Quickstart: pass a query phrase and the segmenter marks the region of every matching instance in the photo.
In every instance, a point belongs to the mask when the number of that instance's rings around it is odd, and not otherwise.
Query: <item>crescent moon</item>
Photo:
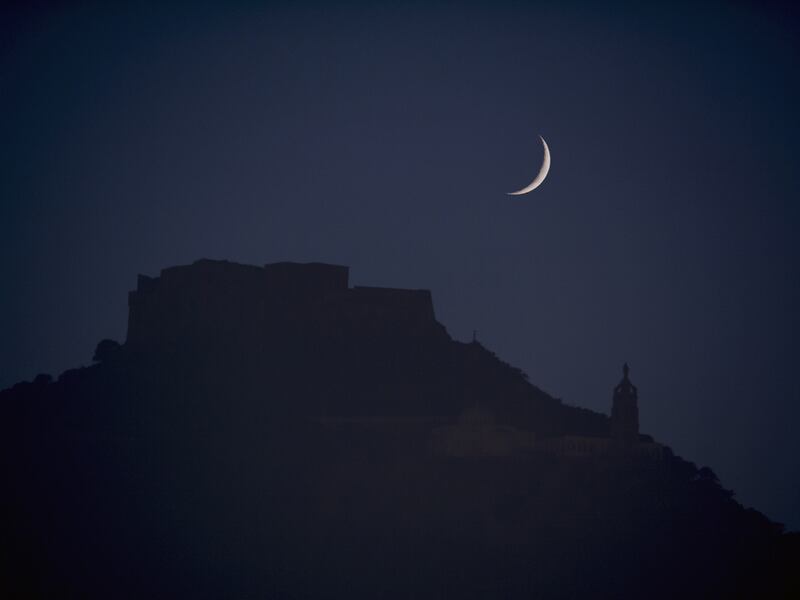
[[[544,150],[544,154],[543,161],[538,174],[530,184],[518,191],[507,193],[507,195],[521,195],[529,193],[541,185],[545,179],[549,171],[551,162],[549,148],[544,138],[540,135]]]

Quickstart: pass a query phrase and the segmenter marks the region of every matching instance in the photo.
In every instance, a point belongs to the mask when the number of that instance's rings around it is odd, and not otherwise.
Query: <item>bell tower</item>
[[[614,388],[611,418],[611,436],[614,440],[628,444],[638,442],[639,430],[638,407],[638,390],[631,382],[629,378],[629,368],[626,362],[623,367],[623,377],[619,384]]]

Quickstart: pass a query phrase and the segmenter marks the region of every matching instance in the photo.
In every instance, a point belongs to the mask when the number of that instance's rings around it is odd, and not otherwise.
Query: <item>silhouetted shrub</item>
[[[111,359],[119,353],[121,347],[119,343],[110,339],[104,339],[98,343],[93,357],[93,361],[103,363]]]
[[[39,385],[44,385],[52,383],[53,379],[52,375],[45,373],[39,373],[34,379],[33,383]]]

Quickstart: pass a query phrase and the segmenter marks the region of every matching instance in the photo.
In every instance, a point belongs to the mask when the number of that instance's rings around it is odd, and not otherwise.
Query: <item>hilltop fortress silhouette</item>
[[[285,330],[286,319],[303,319],[302,325],[317,326],[321,334],[334,335],[355,327],[372,333],[410,336],[443,333],[443,328],[435,320],[430,292],[423,290],[408,290],[359,286],[349,288],[349,267],[317,263],[303,264],[283,262],[257,267],[224,261],[200,260],[191,265],[164,269],[156,279],[139,274],[137,289],[129,294],[129,316],[127,342],[130,346],[162,349],[188,340],[225,335],[249,339],[254,335],[269,337]]]
[[[778,597],[798,590],[791,566],[798,557],[798,537],[736,501],[708,467],[698,468],[639,431],[637,391],[624,364],[622,378],[610,392],[610,416],[565,404],[547,394],[477,341],[456,342],[436,319],[430,291],[350,286],[347,266],[279,263],[259,267],[203,259],[190,265],[163,269],[158,277],[140,276],[130,299],[126,341],[101,340],[91,366],[65,371],[56,379],[44,374],[0,393],[2,462],[10,490],[0,501],[8,538],[2,560],[5,597],[71,598],[222,597],[285,598],[571,598]]]
[[[317,263],[304,264],[283,262],[258,267],[221,261],[201,260],[193,264],[165,269],[155,278],[139,275],[137,289],[129,294],[129,316],[126,349],[154,354],[180,353],[182,348],[213,344],[214,348],[227,347],[229,342],[250,352],[263,350],[270,341],[280,340],[282,348],[299,340],[311,338],[327,344],[356,339],[376,350],[376,345],[410,343],[434,347],[452,341],[436,318],[430,291],[358,286],[349,288],[349,267]],[[576,456],[617,450],[659,457],[663,448],[648,437],[639,435],[637,391],[628,378],[628,368],[625,364],[623,379],[615,389],[610,427],[598,418],[591,435],[570,434],[568,425],[537,443],[533,422],[487,398],[479,398],[467,391],[448,404],[435,397],[425,404],[413,403],[402,397],[377,396],[357,407],[328,405],[320,421],[329,426],[354,430],[420,428],[431,427],[431,449],[451,455],[518,455],[535,450]],[[468,362],[491,357],[475,339],[469,346],[457,345]],[[503,411],[504,422],[498,425],[494,412],[496,407]],[[458,419],[446,426],[449,417]],[[424,383],[434,382],[430,374]],[[528,429],[518,427],[527,422]]]

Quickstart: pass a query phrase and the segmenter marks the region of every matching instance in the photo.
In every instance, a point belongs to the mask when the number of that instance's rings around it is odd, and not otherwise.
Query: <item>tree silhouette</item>
[[[98,344],[94,353],[93,358],[93,362],[105,363],[107,362],[119,353],[121,347],[119,343],[114,340],[108,339],[103,339]]]

